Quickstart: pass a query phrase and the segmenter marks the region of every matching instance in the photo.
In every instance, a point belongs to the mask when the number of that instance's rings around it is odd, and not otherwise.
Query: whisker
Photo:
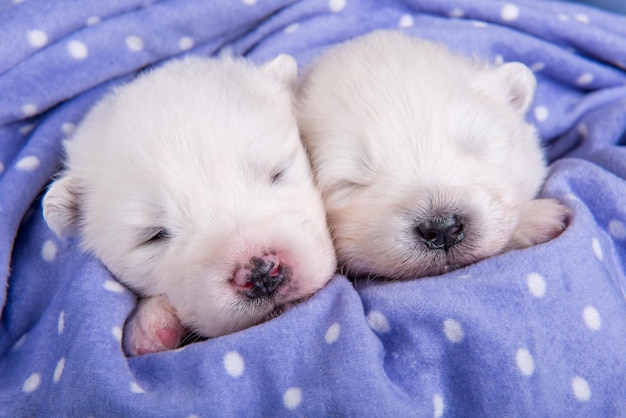
[[[206,340],[207,338],[202,336],[199,334],[193,331],[189,331],[188,333],[184,335],[179,345],[179,348],[182,347],[186,346],[190,344]]]

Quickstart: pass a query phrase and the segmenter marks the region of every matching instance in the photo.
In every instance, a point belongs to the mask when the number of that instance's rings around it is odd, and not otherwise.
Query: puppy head
[[[291,57],[283,56],[259,68],[241,59],[226,58],[215,60],[195,58],[169,63],[114,91],[93,109],[66,144],[66,169],[51,186],[44,199],[44,216],[56,234],[79,233],[84,248],[92,252],[123,282],[142,296],[165,294],[184,325],[205,336],[219,336],[256,324],[317,291],[328,281],[337,266],[319,192],[315,189],[307,156],[299,138],[291,104],[297,64]]]
[[[322,191],[340,263],[349,273],[375,275],[403,279],[443,273],[498,253],[506,246],[516,227],[520,206],[534,197],[545,175],[545,166],[534,129],[523,120],[532,101],[535,87],[534,76],[524,65],[514,63],[495,68],[451,53],[442,46],[391,32],[375,32],[330,50],[315,63],[303,81],[298,94],[298,114],[302,136],[309,151],[319,187]]]

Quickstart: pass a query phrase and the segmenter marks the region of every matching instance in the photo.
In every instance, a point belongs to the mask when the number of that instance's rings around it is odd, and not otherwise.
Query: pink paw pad
[[[169,349],[173,349],[177,348],[181,340],[182,332],[182,328],[173,328],[168,329],[161,329],[156,331],[156,335],[162,343],[165,348]]]
[[[123,345],[125,352],[131,356],[165,351],[174,349],[178,347],[185,333],[185,329],[180,322],[176,315],[174,310],[164,297],[159,296],[140,300],[139,304],[127,322],[124,330]]]

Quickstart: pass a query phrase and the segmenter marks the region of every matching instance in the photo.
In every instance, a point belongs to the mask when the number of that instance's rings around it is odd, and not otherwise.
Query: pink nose
[[[284,281],[284,268],[281,264],[279,258],[273,254],[268,254],[261,257],[252,257],[249,265],[242,267],[235,272],[234,281],[235,285],[249,297],[259,297],[271,295]]]

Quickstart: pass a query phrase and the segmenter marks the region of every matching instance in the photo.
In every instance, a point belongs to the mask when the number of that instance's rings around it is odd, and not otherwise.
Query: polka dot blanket
[[[0,340],[0,416],[312,416],[407,417],[480,416],[613,417],[626,415],[626,172],[626,18],[584,6],[540,0],[233,0],[228,2],[119,0],[84,2],[65,0],[3,0],[0,6],[0,272],[3,282]],[[270,321],[235,334],[193,344],[176,351],[126,358],[120,344],[123,325],[137,301],[96,259],[80,252],[74,239],[58,240],[42,219],[41,194],[61,162],[61,143],[101,95],[147,66],[186,54],[209,56],[226,50],[261,63],[281,53],[293,54],[302,68],[327,47],[377,28],[391,28],[448,44],[454,50],[497,62],[522,61],[535,72],[540,86],[529,117],[538,127],[552,166],[542,194],[560,199],[571,211],[571,224],[561,236],[549,243],[491,258],[442,276],[398,283],[351,283],[339,274],[313,298]]]

